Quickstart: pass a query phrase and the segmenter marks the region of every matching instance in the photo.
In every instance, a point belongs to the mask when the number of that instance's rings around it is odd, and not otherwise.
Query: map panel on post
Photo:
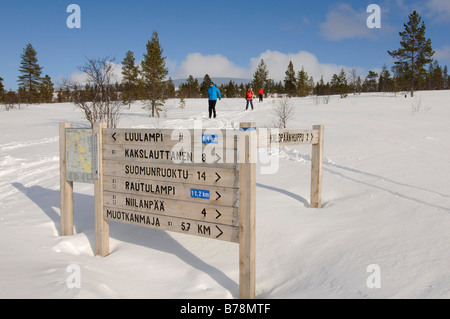
[[[66,130],[66,177],[67,181],[86,183],[94,183],[93,174],[93,129],[81,129],[71,128]]]

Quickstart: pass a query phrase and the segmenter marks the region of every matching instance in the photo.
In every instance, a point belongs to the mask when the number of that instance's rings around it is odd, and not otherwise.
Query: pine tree
[[[290,62],[287,69],[285,73],[286,75],[284,82],[285,93],[287,93],[290,97],[294,96],[296,89],[297,84],[296,83],[296,77],[294,67],[292,61],[290,61]]]
[[[318,81],[314,89],[314,94],[319,95],[317,96],[325,95],[325,85],[324,80],[322,75],[321,78],[319,82]]]
[[[298,72],[297,81],[297,87],[298,95],[301,97],[306,97],[309,93],[310,92],[309,81],[307,72],[304,70],[304,66],[303,65],[301,71]]]
[[[175,98],[176,94],[175,93],[175,86],[171,77],[170,76],[166,83],[166,91],[165,96],[168,98]]]
[[[264,92],[266,96],[269,96],[273,94],[274,93],[276,93],[275,88],[275,81],[272,79],[268,79],[268,80],[266,84],[265,92]]]
[[[346,75],[345,70],[342,68],[339,74],[340,75],[334,74],[331,81],[331,85],[333,90],[335,94],[340,94],[341,98],[345,98],[348,96],[349,88]]]
[[[427,76],[427,89],[432,90],[440,90],[444,88],[444,77],[442,68],[436,60],[435,60],[430,64],[429,69]]]
[[[378,73],[375,72],[371,70],[368,74],[363,84],[363,90],[366,92],[377,92],[378,88],[378,84],[377,81],[378,77]]]
[[[409,15],[409,22],[404,25],[405,30],[399,33],[402,39],[400,43],[401,47],[397,50],[393,51],[388,51],[389,55],[396,59],[394,68],[405,74],[409,80],[411,93],[411,97],[413,97],[416,84],[423,80],[425,72],[424,66],[427,64],[432,62],[432,57],[435,53],[432,48],[430,39],[426,39],[425,34],[426,27],[419,14],[415,11]]]
[[[231,79],[227,86],[225,86],[224,93],[225,96],[229,98],[232,98],[237,96],[238,95],[239,87]]]
[[[45,75],[40,86],[40,98],[41,102],[47,103],[51,103],[53,100],[54,86],[49,75]]]
[[[209,75],[207,74],[205,74],[202,84],[200,86],[200,93],[201,97],[205,98],[208,97],[208,89],[210,85],[211,79]]]
[[[186,105],[186,102],[185,101],[183,92],[180,92],[179,96],[180,100],[179,103],[179,107],[180,109],[184,109]]]
[[[444,86],[443,88],[445,89],[449,89],[449,83],[450,78],[448,74],[448,69],[447,65],[445,65],[443,70]]]
[[[380,74],[378,85],[378,91],[381,92],[391,92],[392,90],[392,80],[391,75],[386,65],[384,65]]]
[[[131,107],[131,102],[137,98],[137,90],[139,70],[138,66],[135,63],[134,53],[132,51],[128,51],[122,63],[122,73],[123,77],[122,84],[124,89],[123,94],[123,101],[127,103],[130,109]]]
[[[191,75],[190,75],[187,80],[187,84],[188,92],[189,92],[188,97],[193,98],[197,98],[199,95],[200,94],[199,89],[199,85],[198,80]]]
[[[5,92],[3,82],[4,79],[0,77],[0,94],[6,93]]]
[[[267,87],[268,78],[269,72],[265,63],[263,59],[262,58],[253,76],[253,80],[252,85],[253,87],[256,91],[262,88],[266,91]]]
[[[21,55],[21,59],[19,71],[23,75],[20,75],[18,80],[19,88],[23,89],[25,94],[25,98],[29,104],[38,101],[38,93],[41,82],[42,67],[39,66],[37,57],[37,53],[34,49],[31,44],[28,44]]]
[[[3,82],[3,78],[0,77],[0,103],[3,103],[4,102],[5,92]]]
[[[161,110],[161,106],[164,105],[166,97],[164,94],[165,82],[165,78],[168,73],[165,62],[166,58],[162,56],[163,50],[159,42],[158,33],[154,30],[151,40],[146,44],[147,51],[144,55],[144,59],[141,63],[144,89],[144,94],[151,108],[151,116],[155,118],[155,113],[159,118],[159,113]]]
[[[188,80],[187,78],[186,82],[182,83],[179,88],[180,93],[182,92],[184,97],[187,98],[196,98],[200,95],[200,91],[199,87],[198,80],[196,79],[191,75],[189,75]]]

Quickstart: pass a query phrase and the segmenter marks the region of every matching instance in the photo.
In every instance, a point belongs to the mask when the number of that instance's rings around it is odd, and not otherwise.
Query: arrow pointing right
[[[218,238],[223,234],[223,232],[216,224],[216,227],[220,232],[221,233],[217,236],[215,237]]]
[[[221,179],[221,177],[216,171],[215,175],[216,174],[218,178],[214,181],[217,182]]]
[[[216,198],[216,201],[220,199],[222,197],[216,190],[216,194],[219,196]]]
[[[221,214],[217,209],[216,211],[218,215],[216,218],[217,220],[221,215]]]

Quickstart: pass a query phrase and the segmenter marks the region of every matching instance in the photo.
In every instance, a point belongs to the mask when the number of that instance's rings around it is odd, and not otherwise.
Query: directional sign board
[[[239,242],[239,216],[238,209],[239,187],[239,175],[236,162],[236,140],[234,131],[220,130],[204,130],[199,132],[192,130],[105,129],[103,135],[103,169],[104,215],[107,220],[127,223],[233,242]]]

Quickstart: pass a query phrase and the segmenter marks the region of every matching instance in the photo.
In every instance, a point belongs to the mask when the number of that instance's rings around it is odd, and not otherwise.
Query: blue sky
[[[364,77],[371,69],[380,70],[384,63],[390,68],[394,63],[386,51],[398,49],[400,38],[398,34],[408,20],[408,16],[414,9],[420,13],[427,26],[427,37],[431,38],[437,59],[441,65],[450,65],[450,42],[448,34],[450,23],[450,0],[383,0],[303,1],[299,0],[257,1],[145,1],[129,0],[125,1],[57,0],[37,1],[33,0],[3,1],[0,5],[0,74],[6,89],[16,89],[21,54],[28,43],[32,44],[38,54],[39,63],[43,68],[43,74],[48,74],[56,84],[64,78],[78,80],[82,78],[77,67],[84,64],[86,58],[113,57],[119,65],[128,50],[134,51],[137,62],[141,60],[147,43],[154,30],[158,31],[171,77],[185,79],[191,74],[201,78],[207,73],[212,77],[251,78],[260,60],[264,59],[269,69],[269,77],[278,81],[283,79],[288,64],[291,59],[297,72],[302,66],[317,82],[322,74],[326,80],[344,66],[346,70],[355,69]],[[71,3],[81,6],[81,29],[71,29],[67,27],[66,21],[70,14],[65,11]],[[370,4],[377,4],[381,9],[381,29],[368,29],[366,22],[370,14],[365,11]]]

